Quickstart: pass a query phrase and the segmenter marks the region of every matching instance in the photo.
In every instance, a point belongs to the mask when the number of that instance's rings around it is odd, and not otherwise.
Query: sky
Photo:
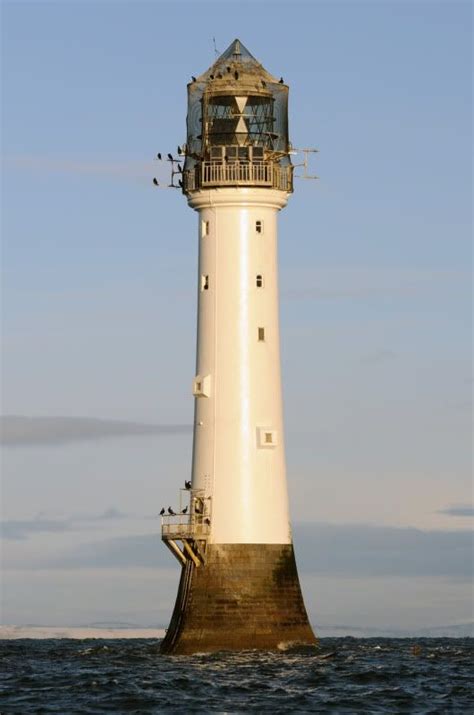
[[[471,264],[472,4],[463,1],[299,2],[126,2],[112,1],[2,2],[2,412],[3,418],[2,494],[4,623],[76,626],[99,622],[167,626],[180,569],[160,541],[156,515],[162,505],[175,503],[178,489],[190,474],[196,303],[197,218],[178,191],[153,187],[152,176],[167,184],[166,166],[153,158],[185,142],[186,84],[238,37],[272,74],[284,77],[290,88],[290,135],[294,147],[318,147],[311,169],[319,181],[296,180],[295,192],[279,219],[280,309],[288,478],[296,551],[307,607],[313,624],[407,630],[470,621],[470,557],[472,441]]]

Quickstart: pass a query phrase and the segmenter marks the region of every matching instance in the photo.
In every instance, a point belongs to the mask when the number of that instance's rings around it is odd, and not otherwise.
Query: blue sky
[[[194,369],[197,220],[178,191],[153,189],[151,178],[167,179],[164,166],[152,160],[157,151],[172,151],[185,140],[186,82],[213,63],[214,41],[221,52],[238,36],[267,69],[290,84],[290,133],[294,145],[320,148],[313,168],[320,181],[300,181],[280,219],[281,324],[289,482],[293,523],[313,525],[315,549],[323,528],[340,528],[350,544],[347,528],[397,528],[402,556],[410,528],[435,535],[427,549],[439,549],[438,534],[448,534],[441,561],[454,559],[450,531],[462,536],[470,521],[464,510],[471,496],[471,100],[471,5],[467,2],[103,2],[2,2],[3,330],[4,347],[2,413],[39,417],[83,417],[167,425],[190,425],[192,418],[191,382]],[[59,612],[50,605],[69,593],[60,623],[104,620],[104,611],[138,622],[156,622],[170,613],[178,568],[165,551],[155,566],[140,562],[140,538],[155,534],[158,525],[148,517],[173,496],[190,470],[191,433],[78,440],[10,446],[4,449],[4,520],[9,522],[6,618],[11,622],[53,622]],[[394,592],[370,558],[360,572],[361,611],[335,598],[344,576],[318,557],[313,570],[304,559],[306,598],[313,620],[374,626],[376,609],[364,609],[363,594],[387,594],[377,618],[396,626],[419,622],[430,599],[433,621],[452,622],[467,619],[469,591],[466,579],[440,565],[439,573],[398,573],[398,587],[407,582],[413,608],[400,612]],[[117,587],[105,606],[90,593],[109,580],[116,563],[77,567],[77,549],[127,536],[134,539],[144,594],[123,596],[120,583],[134,571],[129,564],[115,573]],[[27,598],[42,582],[44,610]],[[19,538],[10,537],[25,522],[34,525]],[[112,508],[124,517],[98,518]],[[93,600],[84,609],[81,588]],[[152,608],[160,598],[159,618]]]

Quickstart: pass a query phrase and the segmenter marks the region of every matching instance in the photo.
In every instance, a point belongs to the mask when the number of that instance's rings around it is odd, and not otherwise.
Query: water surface
[[[162,656],[159,652],[159,641],[151,639],[77,640],[13,640],[0,642],[1,681],[0,708],[1,715],[39,713],[84,714],[123,713],[348,713],[473,713],[472,671],[473,639],[378,639],[324,638],[316,652],[300,650],[274,653],[255,652],[208,654],[189,656]]]

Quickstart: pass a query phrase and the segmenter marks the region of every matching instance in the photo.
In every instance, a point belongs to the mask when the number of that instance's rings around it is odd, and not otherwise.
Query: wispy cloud
[[[89,160],[60,157],[24,155],[23,156],[3,157],[3,163],[5,167],[24,171],[38,171],[53,174],[58,173],[113,178],[141,183],[151,184],[152,178],[157,175],[166,183],[168,164],[151,160],[112,161],[108,160]]]
[[[138,423],[76,417],[31,417],[8,415],[0,418],[0,444],[13,447],[43,445],[54,446],[71,442],[143,435],[170,435],[188,433],[192,428],[187,425],[154,425]]]
[[[405,576],[410,577],[435,576],[469,580],[472,575],[472,532],[467,530],[457,531],[435,530],[426,531],[413,528],[400,528],[364,525],[298,524],[295,529],[295,542],[297,549],[297,556],[303,570],[308,571],[357,577],[374,576]]]
[[[467,581],[471,576],[471,554],[472,536],[470,531],[423,531],[407,528],[392,528],[363,525],[332,525],[320,524],[297,524],[294,530],[296,554],[299,568],[304,573],[355,578],[396,576],[405,577],[445,577]],[[152,568],[169,566],[171,557],[159,540],[159,521],[155,533],[107,539],[77,546],[52,558],[44,559],[38,558],[27,566],[23,563],[21,568],[44,569],[120,568]]]
[[[57,533],[78,530],[82,530],[82,523],[98,522],[108,522],[114,520],[126,519],[128,515],[112,507],[99,514],[83,514],[73,515],[67,518],[59,519],[44,518],[41,514],[34,518],[29,520],[9,520],[0,522],[0,528],[3,538],[15,540],[24,540],[38,533]]]
[[[397,353],[389,349],[381,348],[362,356],[361,361],[363,363],[371,365],[375,365],[392,361],[398,357]]]
[[[460,504],[456,505],[451,505],[440,510],[436,513],[452,516],[459,517],[469,517],[474,516],[474,507],[469,504]]]
[[[283,299],[298,300],[362,300],[376,298],[381,300],[395,296],[404,297],[434,291],[438,293],[442,286],[455,290],[463,289],[470,290],[471,279],[469,271],[449,269],[400,269],[377,266],[368,268],[339,266],[339,267],[320,266],[314,269],[298,269],[298,275],[293,274],[291,270],[287,269],[283,278],[281,295]]]
[[[40,533],[60,533],[70,530],[71,526],[69,522],[65,521],[41,519],[36,519],[32,520],[3,521],[0,525],[3,538],[15,540],[24,540],[32,535]]]

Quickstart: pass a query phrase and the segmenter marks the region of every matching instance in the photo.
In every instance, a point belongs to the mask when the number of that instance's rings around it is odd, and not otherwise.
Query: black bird
[[[284,81],[282,76],[279,81],[280,84],[284,84]]]
[[[168,511],[169,515],[176,515],[172,508],[170,507],[168,507]]]
[[[157,157],[160,161],[162,159],[162,155],[163,154],[159,153],[158,152]]]
[[[161,517],[162,516],[165,514],[165,510],[163,507],[159,513]]]
[[[188,509],[187,505],[181,512],[182,514],[186,514]]]
[[[182,151],[180,145],[179,147],[178,145],[177,150],[178,155],[182,155]]]
[[[196,77],[194,76],[192,76],[192,82],[196,82]]]
[[[155,176],[153,179],[153,183],[155,186],[159,186],[159,183],[157,179],[156,178]]]
[[[174,161],[172,156],[169,152],[168,154],[168,160],[170,161]]]
[[[234,73],[234,76],[237,81],[239,77],[239,74],[236,70]]]
[[[180,188],[183,188],[183,184],[182,180],[179,180],[178,183]]]
[[[188,489],[188,491],[191,487],[191,481],[185,480],[185,489]]]

